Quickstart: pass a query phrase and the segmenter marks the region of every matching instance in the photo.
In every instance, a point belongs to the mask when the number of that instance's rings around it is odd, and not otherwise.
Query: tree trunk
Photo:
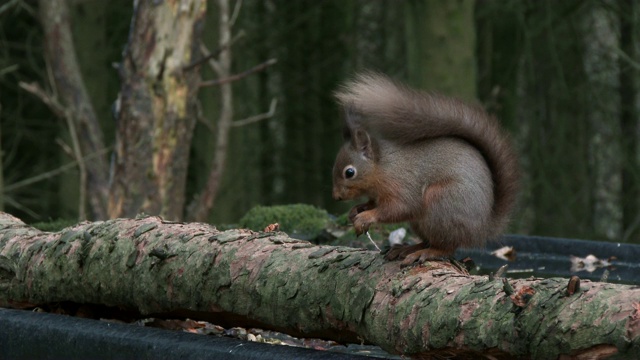
[[[65,301],[121,307],[145,314],[181,314],[192,318],[230,321],[239,326],[257,326],[302,335],[346,341],[367,341],[378,345],[387,351],[420,357],[443,353],[471,356],[482,352],[500,358],[527,356],[538,358],[555,358],[561,355],[599,355],[617,352],[629,358],[640,355],[640,288],[584,281],[576,290],[563,279],[503,280],[516,290],[514,294],[502,281],[467,275],[449,263],[432,262],[422,266],[401,269],[398,262],[387,262],[376,252],[344,247],[317,246],[287,237],[284,233],[258,233],[247,230],[218,231],[214,227],[199,223],[171,223],[152,217],[79,224],[56,233],[45,233],[29,227],[10,215],[0,212],[0,306],[23,308],[40,304]]]
[[[206,11],[206,0],[193,0],[177,2],[157,2],[149,0],[136,1],[128,43],[120,69],[122,88],[119,99],[118,125],[116,139],[116,159],[109,200],[109,214],[111,218],[133,216],[140,212],[162,216],[174,220],[182,219],[185,200],[185,185],[191,140],[196,117],[195,104],[199,81],[198,66],[187,68],[197,57],[203,17]]]
[[[413,0],[405,3],[406,11],[406,36],[407,42],[409,78],[411,84],[420,88],[438,91],[470,100],[477,97],[476,90],[475,55],[474,0],[450,1],[431,1]]]
[[[66,107],[66,116],[71,119],[69,128],[75,149],[75,156],[80,165],[81,187],[80,192],[88,194],[88,200],[91,205],[92,217],[99,219],[106,218],[107,211],[108,184],[107,186],[108,168],[105,155],[100,154],[105,148],[102,130],[80,72],[77,60],[70,27],[70,15],[66,0],[43,0],[39,2],[40,16],[44,30],[44,45],[46,57],[51,68],[55,90],[60,96]],[[80,216],[84,217],[85,203],[81,203]],[[93,158],[89,161],[82,160],[88,156]]]
[[[622,139],[619,126],[620,116],[620,100],[619,85],[620,73],[614,49],[617,47],[617,30],[619,26],[616,18],[607,16],[606,4],[598,2],[588,2],[589,13],[584,18],[584,33],[585,51],[583,59],[585,70],[589,85],[586,89],[588,111],[587,116],[591,126],[589,144],[589,161],[592,187],[592,226],[597,237],[617,241],[621,240],[622,230],[621,154],[620,144]]]
[[[638,211],[640,207],[640,163],[638,151],[639,147],[638,143],[640,135],[638,131],[638,72],[637,63],[632,63],[638,56],[637,44],[638,38],[638,26],[637,22],[639,7],[636,1],[631,0],[619,1],[620,41],[619,46],[623,56],[618,56],[620,67],[619,77],[620,87],[620,121],[622,133],[626,135],[623,139],[622,150],[624,165],[622,175],[622,188],[625,198],[622,204],[624,237],[624,241],[640,243],[640,215]]]
[[[227,82],[220,85],[220,106],[219,117],[215,123],[216,129],[216,142],[213,158],[210,165],[210,171],[204,188],[194,199],[188,209],[188,220],[206,222],[217,197],[226,165],[228,156],[230,131],[233,118],[233,91],[231,82]],[[216,72],[219,79],[226,79],[231,75],[232,55],[231,47],[232,37],[232,26],[230,17],[229,0],[217,0],[219,16],[219,46],[221,50],[217,61]]]
[[[4,186],[3,160],[4,154],[2,150],[2,123],[0,123],[0,192],[3,196],[0,196],[0,212],[4,211],[4,194],[5,193]],[[0,117],[2,114],[2,105],[0,102]]]

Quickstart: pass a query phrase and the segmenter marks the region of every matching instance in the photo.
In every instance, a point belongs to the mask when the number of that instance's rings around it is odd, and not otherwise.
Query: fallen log
[[[602,358],[615,353],[631,358],[640,356],[640,287],[555,278],[506,280],[469,275],[447,262],[430,262],[421,266],[400,269],[399,262],[387,262],[376,252],[344,247],[320,246],[290,238],[282,232],[256,232],[240,229],[221,231],[203,223],[174,223],[151,217],[78,224],[55,233],[40,232],[10,215],[0,212],[0,307],[21,308],[56,302],[72,302],[80,304],[98,304],[132,310],[144,315],[169,314],[245,326],[254,326],[286,332],[297,336],[318,337],[343,341],[373,343],[390,352],[425,358],[435,354],[454,354],[460,356],[489,355],[498,358],[526,357],[555,358],[563,355]]]

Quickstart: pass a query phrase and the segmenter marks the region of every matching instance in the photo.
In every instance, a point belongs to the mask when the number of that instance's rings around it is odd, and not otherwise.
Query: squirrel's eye
[[[345,168],[344,173],[345,178],[348,179],[353,178],[356,174],[356,170],[352,165],[351,167],[350,165]]]

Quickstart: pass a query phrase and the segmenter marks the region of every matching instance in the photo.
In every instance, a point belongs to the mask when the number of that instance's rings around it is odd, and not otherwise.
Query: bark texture
[[[631,359],[640,355],[640,288],[584,281],[574,295],[568,295],[567,279],[508,280],[515,291],[512,295],[501,279],[465,275],[448,264],[433,262],[423,266],[401,269],[397,262],[385,262],[378,253],[353,248],[320,246],[290,238],[283,233],[258,233],[247,230],[220,231],[203,223],[172,223],[151,217],[79,224],[56,233],[46,233],[33,229],[8,214],[0,213],[0,306],[13,307],[64,301],[99,304],[136,309],[142,314],[179,313],[199,318],[233,321],[237,325],[249,325],[288,331],[293,334],[352,341],[364,340],[378,345],[387,351],[425,358],[434,354],[477,355],[481,353],[500,358],[527,356],[535,358],[555,358],[561,355],[601,356],[616,353]]]
[[[219,117],[216,123],[216,140],[215,153],[212,159],[210,170],[205,187],[194,199],[188,210],[188,219],[202,222],[206,221],[213,206],[219,190],[228,155],[229,136],[233,114],[233,93],[231,83],[224,83],[220,85],[220,112]],[[218,0],[219,22],[219,45],[221,49],[215,70],[220,79],[224,79],[229,77],[231,72],[232,58],[231,46],[232,38],[230,18],[229,13],[229,0]]]
[[[39,6],[44,33],[44,49],[53,77],[53,85],[64,103],[66,112],[61,116],[68,117],[71,122],[69,129],[75,149],[76,160],[80,163],[81,178],[87,176],[81,183],[81,192],[86,191],[91,208],[93,218],[106,219],[107,209],[108,187],[107,181],[108,175],[108,168],[106,157],[100,153],[105,149],[103,133],[82,77],[78,63],[70,26],[70,17],[67,0],[48,0],[39,2]],[[81,204],[80,215],[84,217],[83,209],[85,204]],[[91,161],[85,161],[82,157],[91,157]]]
[[[115,165],[109,200],[109,217],[133,217],[138,213],[157,214],[172,220],[182,219],[185,199],[184,193],[191,141],[196,119],[195,104],[199,81],[198,66],[190,67],[199,51],[198,44],[201,34],[206,6],[206,0],[170,1],[159,2],[148,0],[136,1],[129,40],[120,69],[122,85],[119,101]]]
[[[474,15],[475,0],[433,2],[416,0],[403,2],[405,9],[405,26],[407,46],[407,66],[410,84],[419,88],[431,90],[436,90],[445,94],[463,98],[467,100],[473,100],[477,99],[475,55],[474,51],[476,41],[474,23]]]

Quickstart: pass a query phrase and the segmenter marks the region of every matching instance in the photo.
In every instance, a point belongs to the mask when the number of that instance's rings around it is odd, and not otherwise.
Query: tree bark
[[[70,28],[70,18],[67,0],[45,0],[39,2],[40,16],[44,30],[44,47],[47,60],[50,66],[53,77],[53,85],[67,108],[65,116],[70,117],[71,123],[69,129],[73,142],[77,141],[78,145],[75,149],[76,160],[80,165],[81,186],[80,193],[87,192],[93,218],[102,219],[106,218],[107,211],[108,183],[108,166],[104,155],[96,155],[104,150],[105,146],[102,130],[80,72]],[[80,216],[84,217],[84,203],[81,203]],[[84,157],[93,155],[92,161],[84,161]]]
[[[617,48],[619,23],[615,17],[607,16],[607,3],[591,2],[587,5],[588,15],[584,17],[583,36],[585,50],[583,60],[586,75],[589,85],[586,92],[588,110],[587,115],[591,128],[589,132],[589,155],[592,209],[591,222],[597,237],[605,238],[610,241],[619,241],[622,237],[622,184],[621,173],[623,168],[620,160],[623,156],[621,149],[622,134],[618,125],[621,118],[620,111],[620,69],[617,63],[617,55],[613,49]],[[629,199],[635,199],[632,193],[627,193]],[[629,138],[634,138],[628,133]]]
[[[219,117],[216,123],[216,142],[215,153],[211,162],[206,184],[200,193],[194,199],[187,210],[188,219],[203,222],[207,220],[216,200],[219,190],[228,155],[229,139],[231,124],[233,117],[233,92],[231,83],[222,83],[220,87],[220,110]],[[217,62],[216,71],[220,79],[228,78],[231,74],[232,56],[231,48],[232,34],[232,25],[230,21],[229,0],[218,0],[219,22],[219,45],[221,49]]]
[[[627,0],[618,2],[619,8],[620,33],[619,46],[623,56],[618,56],[620,68],[619,76],[620,98],[620,121],[622,133],[625,134],[622,143],[622,157],[623,161],[622,180],[622,192],[626,195],[622,205],[623,241],[636,243],[640,243],[640,216],[638,211],[640,207],[640,175],[639,144],[640,140],[638,114],[638,78],[639,72],[637,66],[630,63],[629,59],[637,59],[638,21],[639,6],[636,1]]]
[[[387,262],[376,252],[344,247],[315,246],[308,242],[291,239],[283,233],[268,233],[234,229],[222,232],[209,225],[200,223],[172,223],[153,217],[79,224],[56,233],[45,233],[29,227],[10,215],[0,212],[0,306],[22,308],[39,304],[66,301],[124,307],[145,314],[183,314],[194,318],[232,321],[237,326],[257,326],[302,335],[346,341],[367,341],[378,345],[387,351],[425,358],[435,354],[488,354],[498,358],[529,356],[536,358],[555,358],[561,355],[600,356],[617,352],[629,358],[640,355],[640,287],[584,281],[571,296],[565,279],[503,280],[516,290],[513,295],[500,279],[466,275],[449,263],[431,262],[423,266],[401,269],[398,262]]]
[[[430,2],[418,0],[404,2],[406,14],[407,65],[410,83],[417,87],[430,90],[435,90],[469,100],[477,99],[476,74],[474,13],[475,1],[471,0]]]
[[[122,88],[119,99],[118,123],[116,139],[116,158],[109,200],[109,214],[111,218],[133,216],[140,212],[162,216],[172,220],[182,219],[185,200],[185,186],[192,135],[196,117],[195,104],[199,80],[198,66],[189,67],[199,53],[198,45],[203,26],[202,22],[206,9],[206,0],[193,0],[177,2],[136,1],[129,40],[120,69],[122,82]]]

